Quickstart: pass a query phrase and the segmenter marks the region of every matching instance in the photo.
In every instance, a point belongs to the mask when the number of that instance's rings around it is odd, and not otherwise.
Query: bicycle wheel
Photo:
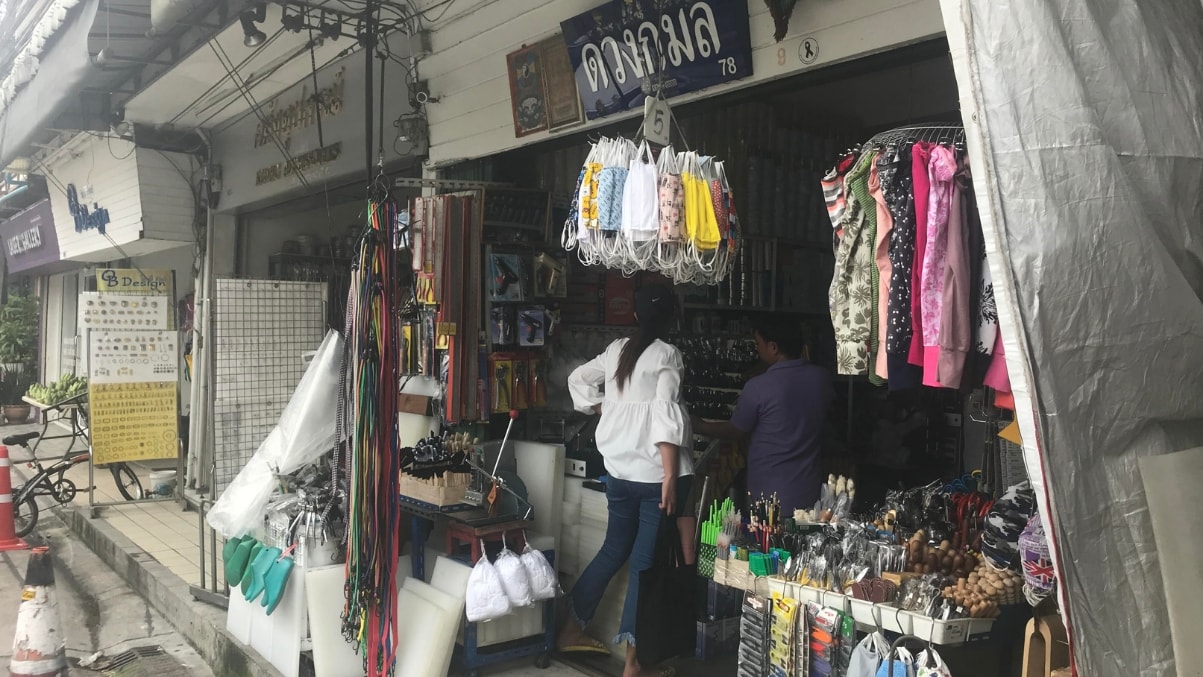
[[[54,484],[54,497],[57,502],[61,504],[71,503],[74,499],[77,493],[77,486],[70,480],[65,478]]]
[[[144,493],[143,488],[138,478],[131,468],[124,463],[117,463],[109,467],[118,489],[122,496],[127,500],[139,500],[144,498]]]
[[[29,534],[36,526],[39,515],[39,510],[34,496],[27,496],[24,500],[19,503],[14,504],[14,519],[16,536],[23,537]]]

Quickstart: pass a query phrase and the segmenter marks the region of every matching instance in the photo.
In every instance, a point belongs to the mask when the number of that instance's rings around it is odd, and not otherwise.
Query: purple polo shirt
[[[812,509],[819,498],[821,473],[819,461],[824,424],[833,393],[832,379],[828,370],[800,359],[775,363],[764,373],[749,380],[742,392],[730,423],[750,436],[747,476],[748,489],[754,500],[777,493],[784,516],[791,516],[796,508]]]

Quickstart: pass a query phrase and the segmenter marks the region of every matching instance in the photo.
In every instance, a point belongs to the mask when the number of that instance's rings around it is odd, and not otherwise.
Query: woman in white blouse
[[[641,287],[634,299],[639,330],[634,338],[616,340],[600,355],[572,372],[567,383],[577,411],[601,414],[595,437],[607,471],[608,527],[603,546],[578,579],[568,599],[571,616],[559,635],[560,651],[608,653],[603,644],[584,633],[612,577],[630,560],[630,577],[617,642],[628,642],[624,677],[665,676],[673,674],[671,669],[660,671],[641,668],[636,659],[634,645],[639,573],[651,566],[661,515],[677,515],[680,504],[688,500],[692,476],[692,434],[688,415],[679,399],[684,362],[678,349],[664,341],[672,323],[674,300],[669,289],[658,284]]]

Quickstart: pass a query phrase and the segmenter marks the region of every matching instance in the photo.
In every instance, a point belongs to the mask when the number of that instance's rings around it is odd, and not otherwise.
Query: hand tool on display
[[[544,324],[542,320],[537,317],[535,313],[529,312],[524,312],[520,315],[527,332],[527,344],[533,344],[538,337],[538,332],[543,328]]]
[[[495,297],[505,297],[511,287],[520,281],[518,274],[509,267],[501,257],[494,257],[494,264],[497,269],[497,273],[494,278]]]
[[[511,433],[514,422],[518,416],[518,411],[512,408],[509,413],[509,420],[507,424],[507,428],[500,447],[492,470],[489,474],[489,478],[492,482],[492,487],[488,495],[488,510],[490,516],[495,515],[499,489],[504,485],[497,477],[497,471],[499,466]]]

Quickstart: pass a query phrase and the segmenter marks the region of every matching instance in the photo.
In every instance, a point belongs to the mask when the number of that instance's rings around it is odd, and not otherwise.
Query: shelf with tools
[[[816,317],[827,317],[826,309],[814,307],[815,299],[826,298],[834,261],[829,249],[817,243],[776,238],[747,237],[736,255],[735,265],[727,278],[716,286],[691,288],[682,295],[682,307],[687,313],[705,310],[728,313],[733,312],[755,313],[777,312]]]

